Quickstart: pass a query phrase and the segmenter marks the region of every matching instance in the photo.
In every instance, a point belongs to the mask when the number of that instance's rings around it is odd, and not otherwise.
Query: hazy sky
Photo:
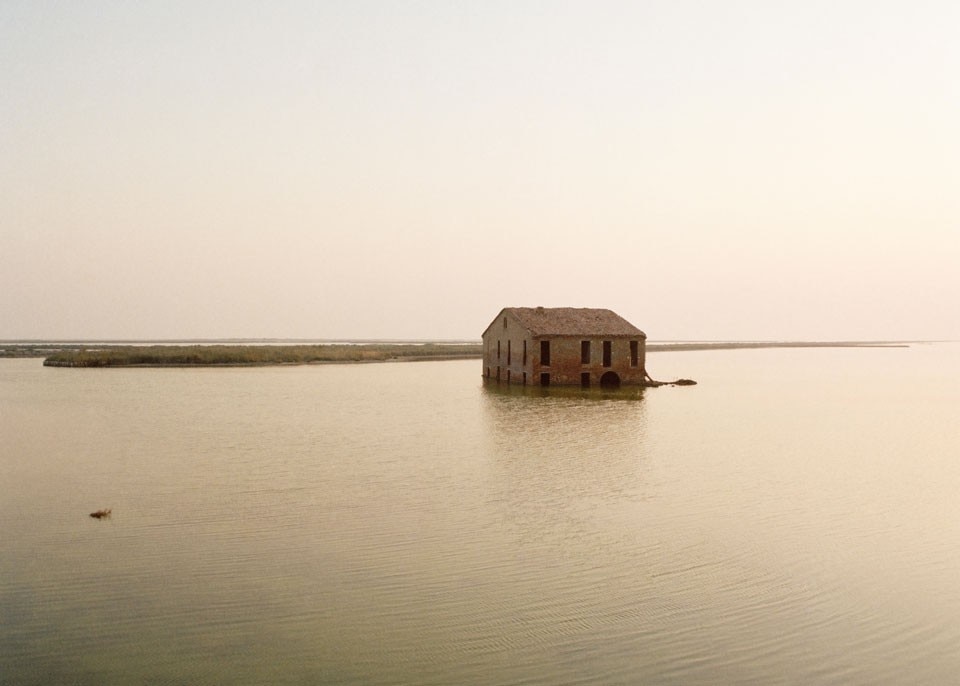
[[[356,337],[477,338],[502,306],[588,306],[613,308],[656,339],[881,339],[960,338],[960,3],[916,0],[560,2],[162,1],[70,2],[1,0],[0,5],[0,338]]]

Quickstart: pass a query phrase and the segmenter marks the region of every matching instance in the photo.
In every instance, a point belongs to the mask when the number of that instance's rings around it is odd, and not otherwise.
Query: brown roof
[[[510,307],[504,309],[500,315],[508,313],[517,319],[520,324],[535,336],[624,336],[646,338],[645,333],[609,309],[587,308],[548,308]]]

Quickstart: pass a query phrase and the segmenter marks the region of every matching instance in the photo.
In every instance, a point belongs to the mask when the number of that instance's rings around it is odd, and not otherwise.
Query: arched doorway
[[[608,371],[601,376],[600,381],[601,388],[612,389],[620,388],[621,381],[619,375],[612,371]]]

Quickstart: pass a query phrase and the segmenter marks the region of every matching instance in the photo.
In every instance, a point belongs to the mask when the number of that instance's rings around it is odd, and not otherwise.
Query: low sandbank
[[[481,348],[479,344],[332,344],[328,345],[196,345],[104,346],[63,350],[47,356],[44,361],[44,366],[65,367],[196,366],[253,366],[375,362],[421,360],[471,359],[480,357]]]

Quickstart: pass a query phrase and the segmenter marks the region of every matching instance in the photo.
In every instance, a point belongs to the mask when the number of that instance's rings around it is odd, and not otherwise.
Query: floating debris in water
[[[657,381],[655,380],[647,374],[645,386],[650,387],[675,386],[688,386],[697,385],[696,381],[691,379],[683,378],[672,381]]]
[[[106,508],[108,509],[103,509],[90,513],[90,517],[99,519],[106,518],[110,517],[112,513],[112,509]]]

